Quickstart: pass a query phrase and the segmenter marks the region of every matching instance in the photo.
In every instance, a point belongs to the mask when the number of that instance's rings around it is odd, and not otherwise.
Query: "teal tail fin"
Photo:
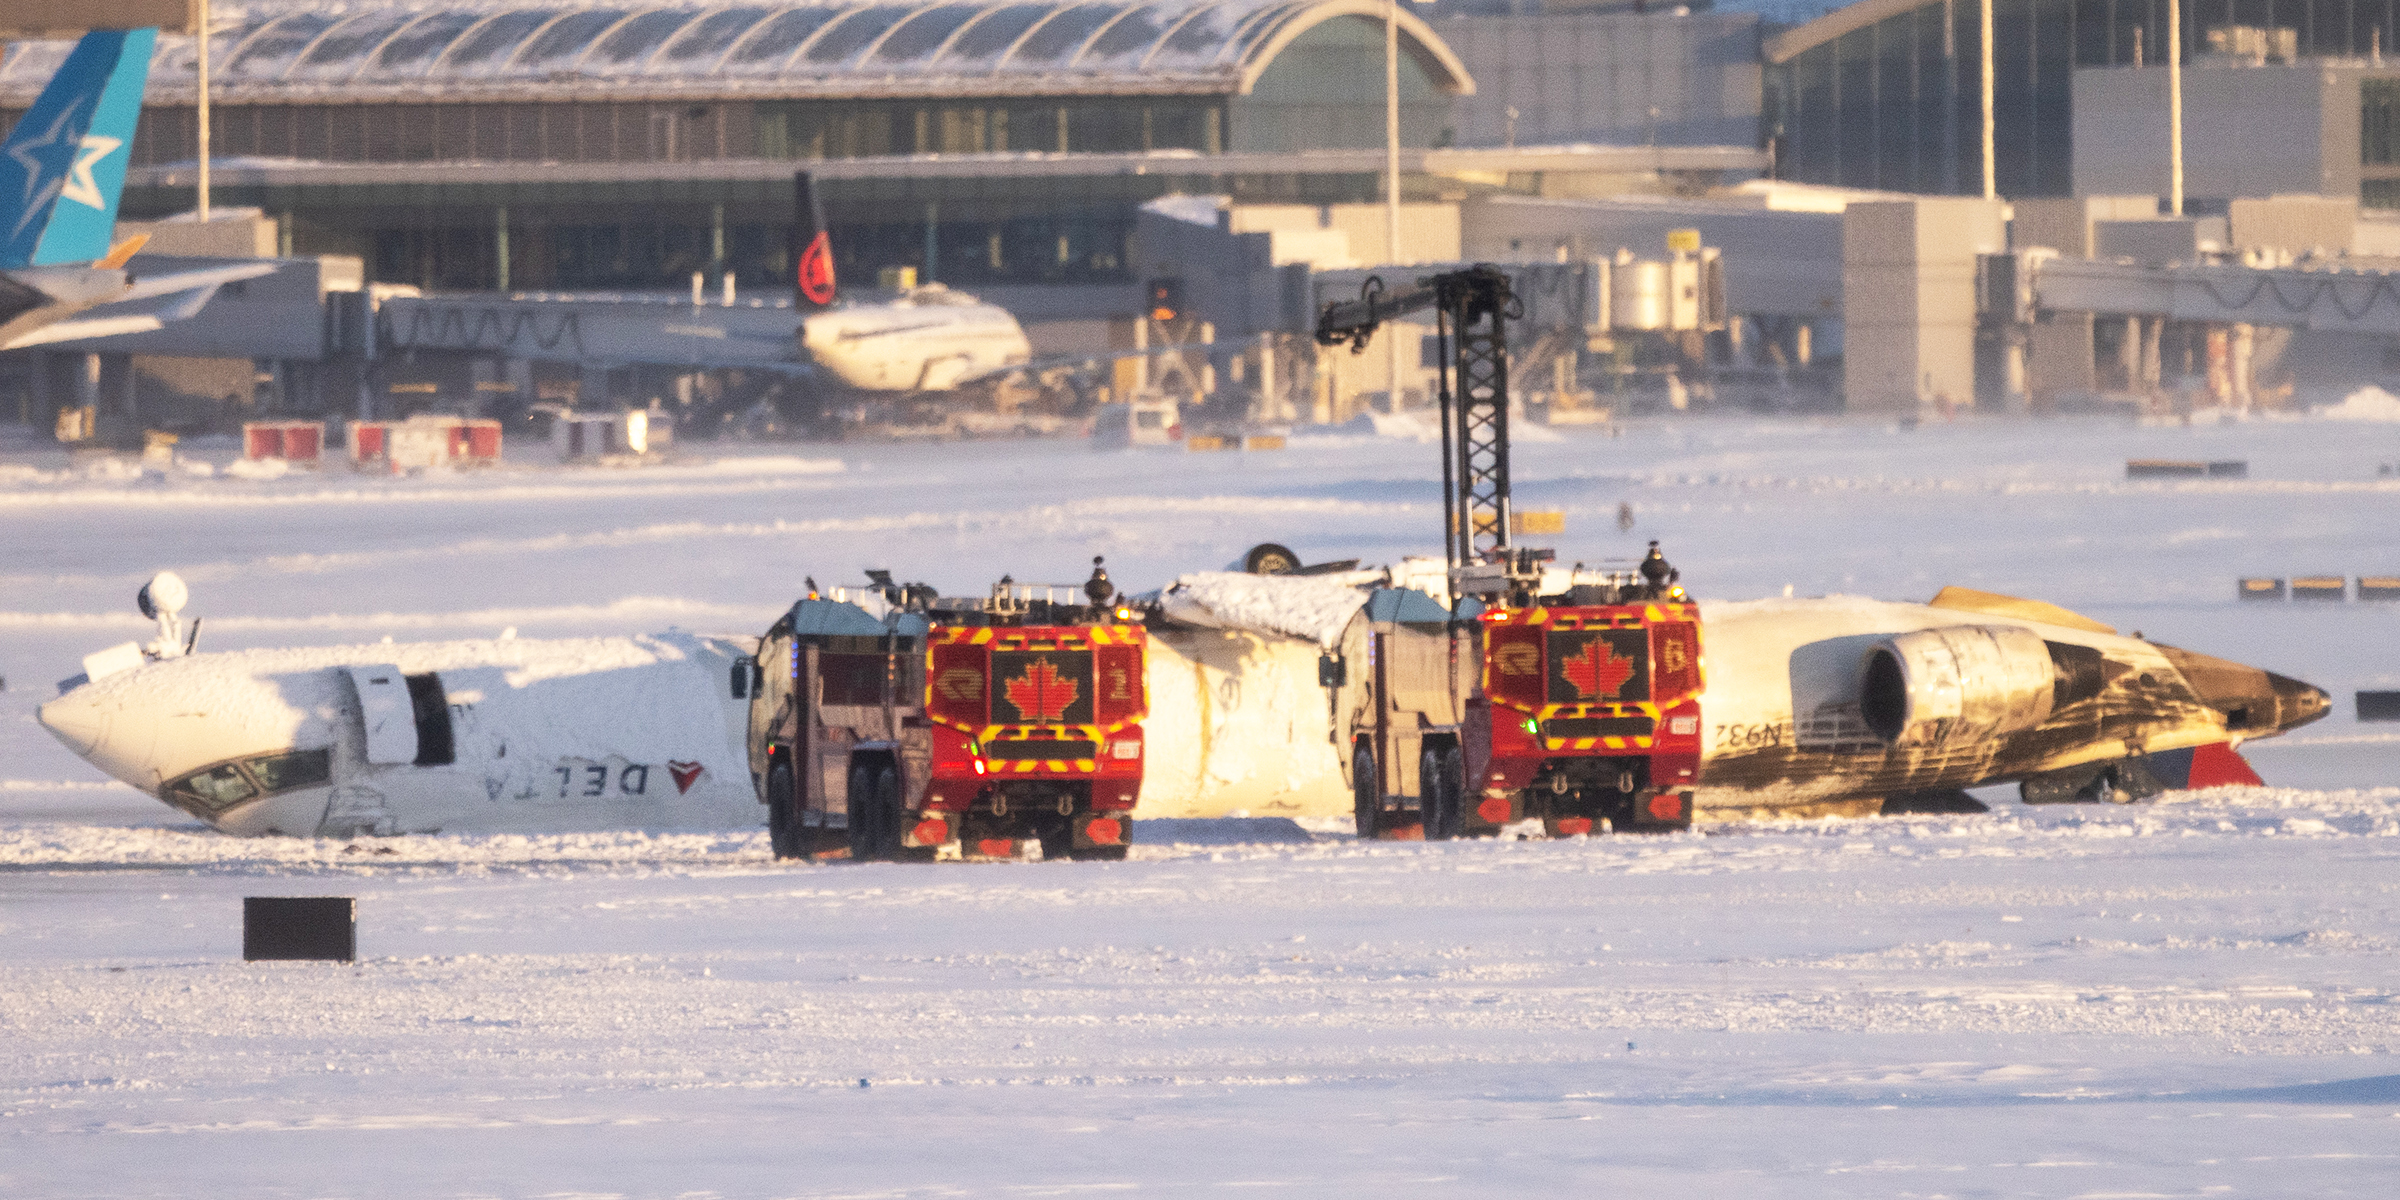
[[[0,269],[92,261],[107,255],[157,30],[146,28],[125,31],[97,31],[86,34],[0,147]]]

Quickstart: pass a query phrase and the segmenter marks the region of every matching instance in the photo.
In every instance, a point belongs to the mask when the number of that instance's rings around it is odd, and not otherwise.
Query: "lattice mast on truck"
[[[1337,727],[1351,734],[1347,762],[1362,836],[1447,836],[1491,832],[1534,818],[1553,836],[1594,831],[1688,827],[1699,764],[1700,617],[1654,548],[1639,574],[1550,569],[1553,552],[1515,546],[1510,490],[1507,322],[1521,313],[1504,270],[1479,263],[1392,289],[1371,277],[1356,300],[1329,304],[1318,318],[1317,341],[1362,350],[1381,323],[1431,308],[1435,314],[1444,496],[1444,544],[1455,605],[1439,633],[1426,621],[1375,618],[1374,598],[1348,637],[1365,637],[1367,680],[1348,679],[1355,653],[1328,657],[1325,682],[1334,689]],[[1457,670],[1460,655],[1480,665],[1480,673]],[[1450,694],[1442,705],[1430,697],[1435,681]],[[1439,636],[1447,646],[1418,645]]]
[[[843,599],[804,599],[763,639],[756,670],[764,676],[752,703],[751,760],[779,857],[923,860],[1042,857],[1121,858],[1130,840],[1143,769],[1146,632],[1135,609],[1117,606],[1103,570],[1083,585],[1024,585],[1005,580],[987,597],[941,598],[919,585],[897,586],[880,575],[871,591],[889,608],[880,619]],[[825,632],[834,618],[863,631],[869,621],[883,630],[874,650]]]

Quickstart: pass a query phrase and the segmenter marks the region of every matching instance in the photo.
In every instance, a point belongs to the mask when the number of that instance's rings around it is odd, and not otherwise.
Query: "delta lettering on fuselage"
[[[665,787],[671,783],[674,795],[684,795],[708,773],[703,763],[695,760],[669,760],[663,764],[636,763],[612,756],[604,760],[564,758],[548,771],[549,783],[538,787],[528,784],[511,792],[505,778],[485,779],[487,796],[495,802],[505,796],[517,800],[641,797],[666,794]]]

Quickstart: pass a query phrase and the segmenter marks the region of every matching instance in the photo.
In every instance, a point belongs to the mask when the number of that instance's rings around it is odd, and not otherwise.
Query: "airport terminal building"
[[[961,286],[1130,281],[1124,247],[1138,203],[1173,190],[1234,191],[1292,201],[1362,200],[1374,195],[1384,127],[1382,5],[1374,0],[1010,0],[649,5],[501,0],[363,5],[296,0],[249,5],[211,39],[215,202],[256,206],[283,222],[286,252],[358,254],[373,279],[444,289],[656,287],[721,263],[745,280],[785,280],[793,169],[819,163],[842,266],[854,279],[898,263]],[[195,174],[195,46],[189,37],[162,37],[124,206],[130,218],[190,208]],[[1405,5],[1400,16],[1403,143],[1420,149],[1450,142],[1449,99],[1474,87],[1457,58]],[[0,70],[0,127],[11,121],[55,67],[67,42],[13,46]],[[1361,151],[1347,173],[1305,161],[1326,150]]]
[[[1973,0],[1860,0],[1800,26],[1774,33],[1762,41],[1765,82],[1763,132],[1776,153],[1776,175],[1792,181],[1899,192],[1976,195],[1982,192],[1979,11]],[[2079,180],[2076,169],[2078,71],[2152,69],[2163,96],[2168,0],[1994,0],[1995,179],[2000,196],[2021,197],[2082,195],[2125,188],[2116,174]],[[2399,53],[2400,7],[2388,0],[2180,0],[2184,62],[2213,78],[2186,87],[2245,89],[2229,72],[2318,60],[2341,61],[2379,77],[2384,53]],[[2301,127],[2299,136],[2371,168],[2394,166],[2391,137],[2364,147],[2334,126],[2324,133]],[[2115,140],[2165,142],[2163,100],[2156,115],[2128,110],[2084,117],[2156,132],[2122,132]],[[2231,146],[2196,135],[2188,152],[2195,158],[2284,152],[2285,146]],[[2371,85],[2362,97],[2354,79],[2343,107],[2394,109],[2392,84]],[[2362,189],[2365,201],[2380,208],[2400,205],[2400,190],[2387,183]],[[2225,102],[2248,106],[2278,103],[2265,95],[2245,95]],[[2318,191],[2323,180],[2305,179],[2282,189]],[[2163,161],[2145,191],[2165,191]],[[2400,171],[2369,169],[2368,177],[2400,177]],[[2261,75],[2249,77],[2248,91],[2265,85]]]

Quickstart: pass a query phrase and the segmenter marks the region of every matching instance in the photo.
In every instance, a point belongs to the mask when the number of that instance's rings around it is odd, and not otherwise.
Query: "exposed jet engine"
[[[2036,727],[2049,717],[2055,693],[2052,658],[2039,634],[2022,627],[1966,624],[1901,634],[1868,649],[1858,703],[1865,724],[1887,745],[1944,748],[1972,745],[1998,736]]]

